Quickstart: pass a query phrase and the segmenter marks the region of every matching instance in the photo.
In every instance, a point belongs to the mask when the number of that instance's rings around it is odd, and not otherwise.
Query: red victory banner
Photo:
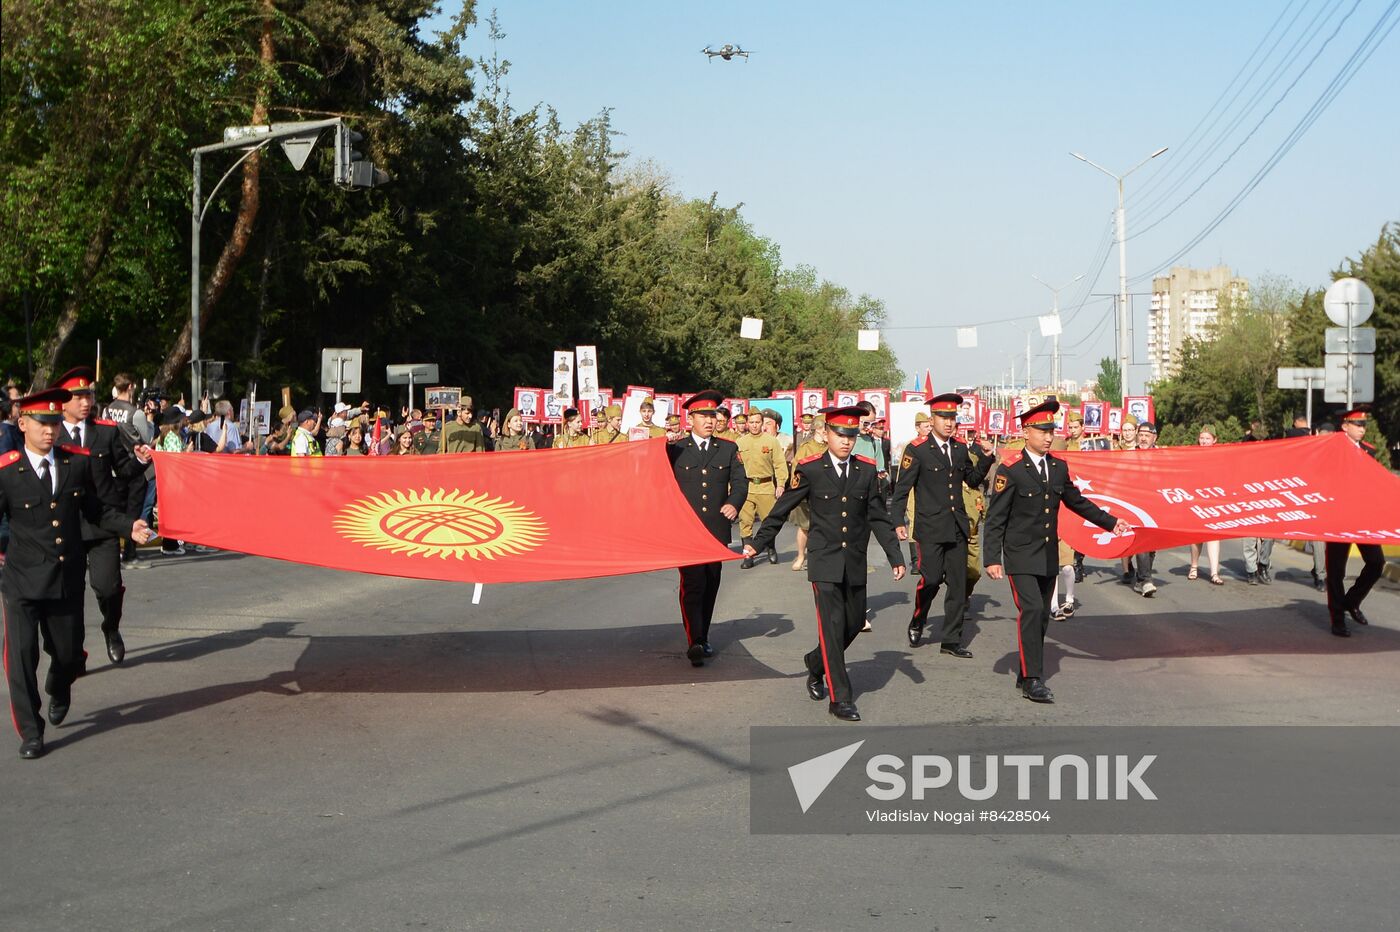
[[[740,558],[706,531],[675,483],[663,441],[551,450],[413,457],[267,457],[155,453],[161,530],[166,537],[300,563],[382,575],[478,583],[528,582],[610,576]],[[593,495],[599,475],[629,491],[625,496]],[[235,508],[209,508],[213,489],[221,500],[245,503]]]
[[[1219,539],[1257,537],[1261,538],[1384,544],[1400,543],[1400,480],[1341,435],[1222,445],[1163,448],[1139,451],[1055,453],[1069,464],[1072,480],[1085,496],[1135,528],[1132,534],[1116,538],[1062,507],[1059,525],[1062,537],[1079,552],[1104,559]],[[1019,450],[1005,458],[1020,459]]]

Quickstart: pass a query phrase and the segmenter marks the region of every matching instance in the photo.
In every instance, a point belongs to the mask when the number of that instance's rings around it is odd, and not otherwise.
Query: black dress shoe
[[[829,705],[829,713],[833,716],[844,721],[857,722],[862,721],[854,702],[831,702]]]
[[[954,656],[963,659],[973,659],[973,653],[966,648],[958,645],[945,645],[941,645],[940,653]]]
[[[1247,575],[1247,583],[1252,586],[1259,584],[1259,576],[1257,571]]]
[[[740,569],[750,569],[754,567],[755,563],[755,558],[752,556],[745,556],[740,565]]]
[[[911,622],[908,627],[907,632],[908,645],[912,648],[918,647],[920,643],[923,627],[922,623],[915,622]]]
[[[708,641],[702,641],[700,645],[701,646],[704,657],[709,658],[714,656],[716,652],[714,648],[710,645]]]
[[[110,633],[104,633],[107,655],[113,664],[122,664],[125,654],[125,647],[124,642],[119,632],[114,631]]]
[[[1316,591],[1322,592],[1326,590],[1326,584],[1324,579],[1314,574],[1313,577],[1313,586]]]
[[[55,726],[61,725],[69,712],[71,700],[60,701],[50,698],[47,715],[48,721]]]
[[[1365,626],[1369,624],[1368,620],[1367,620],[1359,608],[1350,608],[1346,609],[1348,615],[1350,615],[1351,619],[1360,625]]]
[[[696,643],[689,646],[687,650],[686,655],[693,667],[702,667],[704,664],[704,651],[701,643]]]
[[[1027,677],[1022,685],[1022,693],[1024,697],[1032,701],[1042,703],[1053,703],[1053,694],[1038,677]]]
[[[1260,566],[1258,573],[1259,582],[1266,585],[1271,584],[1272,580],[1269,568],[1266,566]]]
[[[815,701],[819,701],[826,698],[827,693],[823,676],[809,673],[806,684],[807,691],[810,698]]]
[[[1351,637],[1350,632],[1347,626],[1345,619],[1339,617],[1333,619],[1331,626],[1331,632],[1334,636],[1343,637]]]
[[[774,548],[770,548],[767,553],[768,561],[771,565],[776,565],[779,561],[779,557]]]
[[[43,755],[45,751],[43,739],[41,737],[28,739],[22,742],[19,752],[20,758],[28,760],[37,759]]]

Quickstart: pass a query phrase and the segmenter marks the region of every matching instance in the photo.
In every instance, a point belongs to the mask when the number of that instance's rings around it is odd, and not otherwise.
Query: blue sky
[[[1175,264],[1203,267],[1223,262],[1247,278],[1276,274],[1307,288],[1326,286],[1331,268],[1374,241],[1383,223],[1400,219],[1400,108],[1394,91],[1400,0],[1287,0],[1153,4],[1098,2],[688,2],[504,2],[495,5],[505,37],[497,52],[512,63],[507,85],[517,108],[547,103],[570,125],[608,108],[633,161],[650,161],[670,175],[680,194],[739,204],[757,232],[779,243],[785,264],[811,264],[826,279],[884,300],[889,314],[883,338],[908,374],[930,368],[939,387],[997,381],[1016,360],[1018,381],[1024,378],[1026,334],[1036,322],[984,323],[1049,312],[1052,295],[1032,274],[1057,285],[1086,275],[1061,293],[1063,376],[1088,379],[1114,347],[1110,299],[1092,295],[1116,292],[1118,259],[1109,235],[1116,192],[1113,180],[1068,155],[1072,149],[1119,173],[1163,145],[1171,149],[1127,179],[1128,276],[1148,276],[1201,233],[1285,142],[1378,23],[1376,51],[1251,193]],[[708,62],[699,49],[730,42],[755,51],[749,61]],[[1136,359],[1145,362],[1147,296],[1133,298]],[[1032,378],[1048,382],[1050,341],[1033,332]],[[484,4],[467,46],[473,56],[489,55]],[[953,326],[980,325],[977,349],[955,349]],[[428,27],[444,25],[461,4],[448,0]],[[1148,374],[1144,364],[1131,373],[1137,387]],[[1128,289],[1150,291],[1148,277]]]

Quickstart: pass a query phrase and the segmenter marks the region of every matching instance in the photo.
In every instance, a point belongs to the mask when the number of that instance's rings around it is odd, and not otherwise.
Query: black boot
[[[1076,583],[1082,583],[1084,580],[1084,568],[1083,563],[1084,559],[1084,555],[1076,552],[1074,554],[1074,578]]]

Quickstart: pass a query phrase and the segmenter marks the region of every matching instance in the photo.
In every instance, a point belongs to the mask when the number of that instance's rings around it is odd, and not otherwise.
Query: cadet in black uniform
[[[828,451],[795,464],[797,482],[785,489],[744,553],[754,555],[771,544],[789,515],[803,500],[810,503],[808,570],[816,601],[819,638],[817,647],[805,657],[808,695],[815,701],[830,696],[829,714],[846,721],[860,721],[845,663],[844,652],[860,632],[866,620],[866,564],[869,539],[872,530],[886,553],[896,582],[904,577],[905,567],[893,524],[879,491],[878,468],[873,459],[851,455],[864,411],[856,407],[822,408],[827,423]]]
[[[84,673],[83,630],[85,548],[82,539],[83,520],[143,544],[152,536],[144,521],[123,515],[112,483],[94,475],[86,450],[69,444],[53,445],[61,430],[63,404],[71,397],[67,390],[51,389],[18,400],[24,447],[0,457],[0,514],[8,514],[12,533],[6,568],[0,583],[4,622],[4,656],[13,720],[21,738],[20,757],[37,759],[44,751],[37,672],[41,631],[51,660],[45,688],[50,697],[48,719],[55,726],[61,723],[69,710],[72,682]]]
[[[77,367],[59,377],[52,387],[68,390],[72,397],[63,407],[63,434],[58,439],[88,450],[95,479],[100,475],[113,481],[118,499],[125,505],[131,483],[142,477],[150,458],[149,447],[137,446],[134,456],[121,440],[116,422],[91,418],[95,389],[95,374],[91,368]],[[88,582],[94,593],[102,618],[101,627],[108,657],[115,664],[122,663],[125,653],[124,642],[119,631],[125,590],[120,569],[120,541],[122,537],[84,520],[81,532],[87,553]]]
[[[1053,702],[1053,695],[1043,682],[1043,644],[1050,613],[1050,601],[1058,569],[1058,512],[1061,503],[1095,525],[1121,535],[1131,528],[1085,498],[1071,481],[1066,463],[1050,455],[1059,403],[1051,399],[1025,412],[1021,417],[1025,446],[1019,459],[999,468],[993,485],[984,532],[984,560],[989,578],[998,579],[1008,575],[1018,614],[1019,673],[1016,685],[1027,699],[1038,702]]]
[[[731,527],[747,497],[748,482],[736,444],[730,440],[713,436],[719,406],[724,397],[721,392],[711,390],[698,393],[687,400],[685,409],[690,421],[690,433],[666,445],[678,486],[684,496],[708,530],[722,543],[729,545],[731,538]],[[705,658],[714,655],[708,636],[721,577],[722,562],[680,567],[680,610],[688,641],[687,656],[693,666],[702,666]]]
[[[917,647],[933,600],[941,583],[946,586],[941,652],[969,660],[974,655],[962,645],[962,633],[967,604],[967,554],[971,532],[961,487],[979,488],[993,463],[993,446],[984,441],[980,459],[972,459],[969,447],[956,437],[956,417],[963,400],[960,394],[946,393],[929,400],[934,430],[928,437],[918,437],[906,446],[900,464],[892,511],[899,524],[897,531],[901,540],[909,539],[904,524],[909,494],[915,493],[914,537],[918,554],[920,579],[915,591],[914,612],[906,633],[910,647]]]
[[[1375,544],[1355,544],[1363,562],[1363,569],[1349,591],[1344,591],[1347,561],[1352,544],[1327,542],[1325,546],[1325,565],[1327,598],[1332,634],[1341,637],[1350,637],[1346,619],[1347,614],[1359,625],[1367,625],[1368,621],[1361,610],[1361,604],[1383,574],[1385,561],[1382,546]],[[1375,447],[1362,439],[1366,432],[1369,405],[1357,405],[1344,414],[1341,419],[1342,431],[1360,450],[1373,458],[1377,456]]]

